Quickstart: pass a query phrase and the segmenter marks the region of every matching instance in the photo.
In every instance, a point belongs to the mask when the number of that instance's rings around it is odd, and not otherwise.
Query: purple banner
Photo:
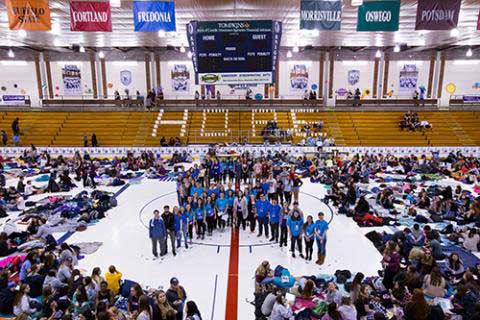
[[[480,101],[480,96],[478,95],[464,95],[463,98],[463,102],[468,103],[479,103]]]
[[[418,4],[416,20],[416,30],[449,30],[455,28],[458,22],[461,0],[419,0]]]

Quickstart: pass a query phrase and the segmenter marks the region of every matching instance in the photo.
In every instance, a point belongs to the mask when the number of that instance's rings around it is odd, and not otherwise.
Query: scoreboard
[[[282,27],[281,22],[269,20],[257,20],[255,21],[192,21],[187,26],[187,30],[194,68],[196,72],[196,82],[200,84],[240,84],[273,83],[274,76],[280,43]]]

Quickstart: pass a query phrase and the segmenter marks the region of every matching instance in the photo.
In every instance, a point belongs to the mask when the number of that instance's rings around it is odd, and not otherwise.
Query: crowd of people
[[[263,129],[262,128],[261,134],[265,142],[267,142],[267,143],[271,141],[278,142],[276,143],[288,142],[292,140],[292,133],[290,129],[286,129],[286,130],[279,127],[277,122],[274,120],[270,120],[270,122],[269,120]]]
[[[406,130],[413,131],[431,129],[433,128],[431,124],[426,120],[424,120],[420,121],[419,117],[417,112],[413,112],[409,111],[405,113],[399,124],[400,129],[403,130],[408,129]]]

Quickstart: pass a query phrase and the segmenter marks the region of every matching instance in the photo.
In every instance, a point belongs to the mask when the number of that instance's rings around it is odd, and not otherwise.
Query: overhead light
[[[401,50],[399,45],[395,45],[393,51],[397,53],[401,51],[399,50]]]
[[[375,56],[377,58],[381,58],[382,54],[380,50],[377,50]]]
[[[294,53],[298,53],[299,51],[299,47],[295,45],[292,50]]]
[[[363,4],[363,0],[352,0],[351,3],[352,6],[361,6]]]
[[[180,52],[182,53],[185,53],[186,51],[186,50],[183,44],[182,45],[180,48]]]
[[[18,34],[20,38],[24,38],[27,37],[27,33],[26,31],[22,29],[21,31],[20,29]]]
[[[58,47],[61,46],[61,42],[59,38],[55,38],[53,42],[54,46]]]
[[[469,48],[466,53],[467,58],[468,57],[472,57],[473,53],[471,48]]]
[[[453,37],[458,37],[460,34],[460,30],[459,32],[458,28],[455,28],[450,31],[450,36]]]
[[[190,51],[188,51],[187,55],[190,59],[192,56],[192,52]]]
[[[286,56],[288,57],[286,58],[292,58],[293,55],[291,51],[290,50],[288,51]]]
[[[121,7],[121,0],[110,0],[110,3],[111,7]]]
[[[80,46],[79,51],[81,53],[85,53],[86,51],[84,46]]]
[[[61,33],[61,27],[59,23],[53,23],[51,28],[50,33],[51,33],[55,35],[60,35]]]
[[[320,33],[319,30],[315,29],[313,30],[312,31],[312,36],[317,37],[318,37]]]
[[[9,49],[8,53],[8,57],[11,58],[15,58],[15,54],[12,49]]]
[[[98,54],[98,55],[100,59],[104,59],[105,57],[105,55],[103,51],[100,51]]]
[[[165,30],[160,30],[158,31],[158,35],[160,38],[164,38],[166,35],[166,34]]]

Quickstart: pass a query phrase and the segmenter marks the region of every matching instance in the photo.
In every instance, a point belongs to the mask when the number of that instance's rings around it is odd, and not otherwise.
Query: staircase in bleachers
[[[245,136],[250,143],[263,143],[261,132],[268,121],[276,120],[279,128],[283,130],[289,129],[294,133],[293,142],[298,143],[304,136],[302,128],[307,121],[311,126],[321,120],[324,124],[321,134],[326,134],[334,138],[337,145],[344,146],[465,146],[480,145],[480,111],[431,111],[419,112],[420,121],[427,120],[433,125],[433,129],[413,132],[400,130],[398,124],[404,112],[375,112],[319,111],[315,109],[294,109],[290,111],[276,111],[272,109],[254,109],[250,111],[229,111],[225,110],[144,112],[0,112],[0,129],[7,131],[10,146],[12,142],[11,123],[16,117],[20,117],[20,126],[22,133],[20,145],[25,146],[32,144],[39,146],[82,146],[84,132],[90,137],[94,131],[101,146],[160,146],[160,137],[179,137],[182,143],[195,144],[204,144],[222,142],[242,142]]]

